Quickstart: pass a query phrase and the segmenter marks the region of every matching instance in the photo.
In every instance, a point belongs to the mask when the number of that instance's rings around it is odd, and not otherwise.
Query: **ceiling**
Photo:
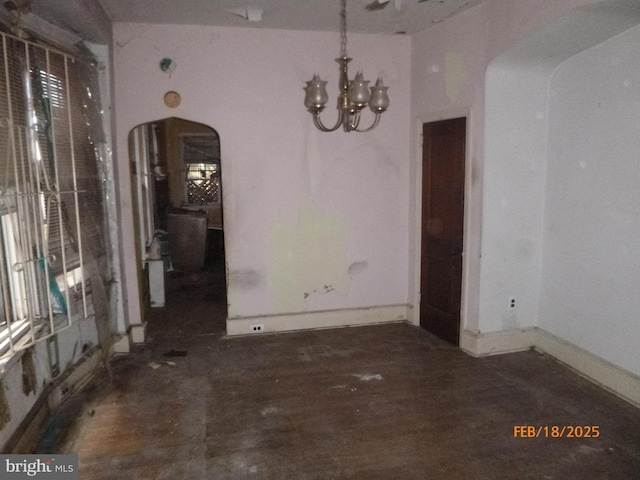
[[[32,13],[87,40],[98,41],[97,17],[107,17],[114,22],[203,25],[302,30],[338,31],[340,23],[340,4],[338,0],[30,0]],[[371,33],[404,33],[411,35],[486,0],[347,0],[348,32]],[[20,3],[29,0],[11,0]]]

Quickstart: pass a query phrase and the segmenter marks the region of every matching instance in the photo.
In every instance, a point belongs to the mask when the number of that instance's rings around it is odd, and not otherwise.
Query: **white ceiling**
[[[33,14],[89,40],[98,41],[95,16],[105,14],[112,22],[207,25],[280,29],[338,31],[340,23],[340,2],[336,0],[31,0]],[[353,0],[347,0],[348,32],[375,33],[395,33],[402,32],[411,35],[485,0],[387,0]],[[251,21],[231,12],[246,13],[248,7],[251,14],[262,9],[261,21]],[[377,3],[387,5],[380,9],[367,10],[366,6]],[[13,0],[20,2],[27,0]]]

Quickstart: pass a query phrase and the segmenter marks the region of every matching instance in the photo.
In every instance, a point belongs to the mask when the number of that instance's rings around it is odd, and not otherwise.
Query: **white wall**
[[[376,130],[365,134],[337,132],[330,134],[317,132],[303,106],[303,87],[316,71],[329,81],[330,101],[323,115],[327,123],[334,123],[338,69],[334,61],[339,49],[339,35],[332,33],[135,24],[114,25],[114,53],[116,141],[120,186],[130,324],[136,322],[136,291],[129,190],[127,138],[130,130],[141,123],[172,116],[198,121],[217,129],[221,138],[225,241],[229,283],[229,318],[398,304],[407,303],[407,230],[409,162],[409,81],[410,39],[399,36],[348,35],[353,72],[362,69],[372,81],[380,73],[390,88],[391,106]],[[162,99],[168,89],[180,92],[183,104],[173,110],[164,105]],[[172,57],[178,68],[171,74],[160,71],[159,62],[164,57]]]
[[[419,300],[421,164],[420,127],[423,122],[468,115],[467,180],[465,202],[465,234],[463,271],[462,328],[473,331],[486,330],[481,321],[480,304],[486,301],[487,293],[480,293],[481,275],[481,245],[485,235],[492,235],[492,227],[482,229],[483,216],[500,214],[483,204],[483,184],[488,178],[484,171],[485,157],[485,139],[495,138],[485,130],[485,72],[493,60],[560,15],[580,5],[591,4],[596,0],[491,0],[463,12],[412,37],[411,82],[412,88],[411,141],[410,226],[409,263],[411,267],[409,289],[410,303],[418,308]],[[508,296],[517,294],[501,290],[497,296],[502,315]],[[530,323],[536,301],[534,297],[529,301],[522,296],[522,306],[530,302],[526,323]],[[529,246],[522,243],[520,256],[536,255]],[[516,325],[520,320],[506,318],[504,325]],[[505,104],[515,98],[505,92]]]
[[[556,136],[556,144],[565,140],[561,123],[551,127],[549,111],[566,100],[562,94],[550,94],[550,85],[556,67],[569,68],[563,62],[640,22],[640,6],[629,1],[621,0],[580,7],[545,25],[543,29],[529,36],[492,61],[486,74],[485,155],[483,178],[483,205],[479,321],[479,331],[488,332],[538,326],[540,297],[541,282],[549,281],[548,275],[541,275],[543,252],[543,216],[546,201],[548,211],[557,208],[551,199],[545,199],[545,183],[554,177],[553,172],[547,172],[549,131]],[[591,94],[577,88],[570,96],[575,99]],[[590,75],[580,79],[580,85],[591,84]],[[595,90],[606,90],[608,85],[592,84]],[[516,299],[515,308],[510,307],[511,298]],[[588,135],[598,135],[597,130]]]
[[[637,50],[640,43],[640,27],[635,27],[563,63],[555,71],[550,84],[551,97],[548,172],[545,213],[543,279],[539,323],[541,327],[636,374],[640,374],[640,356],[637,351],[640,340],[640,297],[636,291],[640,280],[640,256],[637,251],[640,234],[640,62]]]
[[[466,274],[463,328],[476,334],[498,334],[537,326],[561,341],[638,375],[640,368],[637,346],[640,342],[639,303],[633,289],[640,275],[632,244],[640,228],[638,176],[639,59],[633,52],[637,46],[640,4],[630,0],[613,0],[604,2],[515,2],[506,10],[498,12],[499,1],[485,3],[415,37],[412,58],[413,105],[412,118],[417,122],[453,116],[467,108],[471,119],[468,181],[465,270]],[[409,255],[419,256],[419,185],[415,186],[410,216],[414,231]],[[485,353],[509,348],[510,337],[505,335],[503,344],[487,342],[476,348]],[[416,140],[413,155],[416,160],[413,178],[420,179],[420,147]],[[418,282],[415,270],[409,296],[417,299]],[[530,346],[525,337],[517,337],[513,349]],[[516,308],[510,308],[509,299],[516,298]]]
[[[542,226],[546,164],[548,92],[548,78],[550,70],[543,65],[494,62],[488,71],[486,80],[485,151],[483,178],[483,207],[480,288],[479,321],[478,328],[483,331],[495,331],[536,326],[540,283],[540,267],[542,259]]]

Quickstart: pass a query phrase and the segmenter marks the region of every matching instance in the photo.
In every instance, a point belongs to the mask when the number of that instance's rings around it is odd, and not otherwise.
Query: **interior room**
[[[134,478],[220,478],[427,478],[427,472],[440,472],[434,478],[572,478],[631,478],[640,468],[640,299],[634,287],[640,279],[640,259],[633,239],[640,238],[640,134],[640,4],[635,0],[363,0],[303,2],[291,0],[225,1],[183,0],[9,0],[0,9],[3,54],[0,75],[0,311],[0,445],[5,453],[79,453],[80,473],[102,479],[113,468],[123,468]],[[598,437],[526,439],[517,426],[597,427]],[[158,458],[168,458],[166,472],[158,467]]]

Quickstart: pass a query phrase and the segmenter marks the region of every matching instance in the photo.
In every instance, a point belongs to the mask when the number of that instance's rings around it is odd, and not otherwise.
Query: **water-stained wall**
[[[376,129],[370,133],[318,132],[303,105],[305,82],[317,72],[328,81],[329,103],[322,116],[327,124],[333,124],[338,114],[333,106],[337,95],[339,35],[332,33],[135,24],[115,24],[114,33],[115,112],[117,120],[116,148],[119,163],[128,162],[126,141],[129,130],[139,124],[171,116],[192,120],[212,127],[219,133],[223,146],[222,173],[229,312],[229,318],[407,304],[407,229],[409,157],[409,39],[401,36],[349,35],[348,47],[353,75],[359,69],[372,81],[380,74],[389,88],[391,106]],[[171,89],[181,94],[181,105],[171,109],[163,103],[163,95]],[[125,188],[121,191],[124,228],[132,219]],[[167,56],[176,64],[171,72],[161,71],[160,61]],[[364,124],[374,117],[370,112],[363,112]],[[127,186],[126,170],[119,180]],[[136,296],[135,290],[129,288],[128,296]]]

